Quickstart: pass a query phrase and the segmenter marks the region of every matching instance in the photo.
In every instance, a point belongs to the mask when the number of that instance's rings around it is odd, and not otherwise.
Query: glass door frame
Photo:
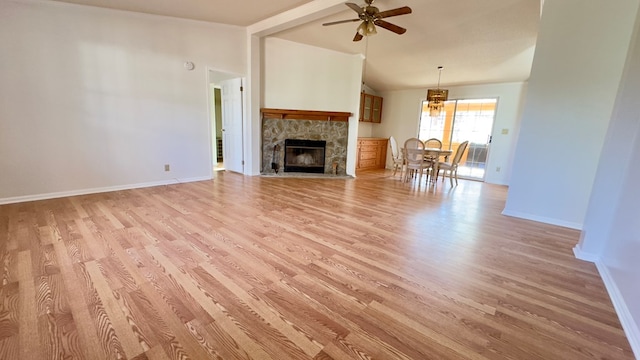
[[[418,130],[418,138],[424,140],[434,137],[442,140],[443,148],[453,150],[454,154],[457,149],[456,145],[465,140],[471,141],[460,164],[463,164],[470,155],[473,150],[472,145],[480,144],[485,149],[480,149],[480,155],[483,160],[483,165],[482,176],[474,176],[471,172],[474,168],[470,168],[469,173],[459,172],[458,176],[461,178],[484,181],[487,173],[487,166],[489,162],[493,130],[495,124],[499,101],[499,97],[484,97],[480,98],[474,98],[452,99],[445,102],[445,106],[440,116],[436,117],[430,118],[426,100],[422,101]],[[486,138],[484,142],[479,139],[473,139],[474,132],[479,132],[472,128],[467,131],[468,135],[456,142],[453,141],[456,134],[456,119],[460,111],[461,102],[463,106],[465,102],[470,104],[477,103],[481,104],[479,111],[484,112],[482,109],[482,104],[487,103],[493,103],[491,123],[489,127],[485,126],[481,129],[482,137],[486,133]],[[428,127],[423,127],[423,120],[429,119],[429,123]],[[474,158],[479,155],[474,152],[471,156]],[[485,155],[481,154],[482,150],[486,150]],[[484,116],[480,113],[477,117]],[[460,170],[465,168],[464,164]],[[435,124],[436,128],[432,129]]]

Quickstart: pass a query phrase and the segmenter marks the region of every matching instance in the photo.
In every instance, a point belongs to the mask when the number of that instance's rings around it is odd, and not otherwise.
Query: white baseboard
[[[583,223],[578,223],[563,221],[556,219],[538,216],[520,212],[507,210],[506,209],[502,211],[503,215],[520,218],[553,225],[579,230],[582,230]]]
[[[640,331],[637,324],[634,320],[625,301],[607,267],[600,261],[596,261],[595,263],[619,318],[632,350],[636,358],[640,360]]]
[[[52,199],[57,198],[74,196],[98,193],[117,191],[149,187],[166,185],[190,182],[209,180],[212,178],[210,177],[193,177],[195,178],[177,179],[172,179],[154,182],[131,184],[106,187],[75,190],[22,196],[4,198],[0,198],[0,205],[33,201]]]
[[[578,244],[573,248],[574,256],[578,259],[590,262],[596,263],[600,260],[600,256],[596,254],[585,252],[584,252]]]

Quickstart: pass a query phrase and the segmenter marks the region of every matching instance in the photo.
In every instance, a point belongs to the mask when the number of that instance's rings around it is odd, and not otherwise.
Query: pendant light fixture
[[[448,100],[448,90],[439,88],[440,84],[441,74],[443,66],[438,66],[439,73],[438,80],[438,84],[436,89],[428,89],[426,99],[428,102],[429,113],[430,117],[437,117],[441,115],[441,112],[444,106],[444,102]]]

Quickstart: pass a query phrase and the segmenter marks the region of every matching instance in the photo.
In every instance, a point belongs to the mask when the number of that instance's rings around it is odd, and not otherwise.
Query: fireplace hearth
[[[291,172],[316,173],[324,173],[325,163],[325,159],[326,141],[314,140],[292,139],[285,139],[284,160],[284,172]]]

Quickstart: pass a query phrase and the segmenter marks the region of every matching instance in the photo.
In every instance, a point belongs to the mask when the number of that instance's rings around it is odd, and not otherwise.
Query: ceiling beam
[[[344,6],[345,0],[315,0],[298,7],[284,12],[253,24],[247,27],[248,34],[260,37],[266,36],[297,26],[328,16],[344,11],[347,8]]]

